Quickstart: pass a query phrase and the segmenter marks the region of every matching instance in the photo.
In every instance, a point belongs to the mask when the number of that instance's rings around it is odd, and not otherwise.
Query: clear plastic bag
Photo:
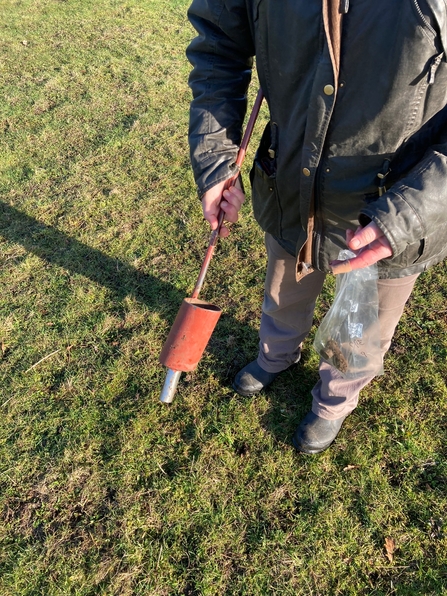
[[[377,284],[378,274],[376,264],[369,267],[337,275],[335,298],[332,305],[317,330],[313,345],[321,358],[336,368],[341,373],[343,377],[352,379],[367,376],[374,376],[383,374],[383,357],[380,347],[380,330],[378,316],[378,293]],[[342,250],[339,255],[338,260],[344,260],[357,256],[349,250]]]

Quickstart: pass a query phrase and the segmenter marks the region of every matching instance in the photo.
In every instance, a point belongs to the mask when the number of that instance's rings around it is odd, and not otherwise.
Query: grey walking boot
[[[327,420],[319,417],[312,412],[309,412],[302,421],[298,427],[292,439],[293,446],[300,452],[308,454],[317,454],[323,451],[329,447],[335,439],[339,432],[344,421],[347,415],[335,420]]]
[[[270,373],[261,368],[256,360],[250,363],[237,373],[233,383],[233,389],[242,396],[250,396],[254,395],[272,383],[282,371],[275,373]]]

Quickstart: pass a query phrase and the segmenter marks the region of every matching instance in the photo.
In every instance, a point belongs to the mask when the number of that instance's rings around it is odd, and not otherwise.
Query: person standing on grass
[[[194,98],[191,104],[189,136],[192,164],[205,218],[215,230],[220,206],[227,222],[236,222],[245,196],[239,187],[223,191],[224,181],[232,176],[246,110],[246,95],[255,56],[259,79],[270,110],[270,120],[265,130],[250,174],[254,215],[265,234],[268,259],[258,357],[237,374],[233,387],[238,393],[249,397],[269,385],[279,374],[300,359],[301,346],[311,327],[315,302],[328,271],[338,272],[337,255],[346,245],[358,255],[349,261],[352,270],[378,262],[379,315],[383,355],[388,349],[396,326],[418,275],[447,255],[447,6],[445,0],[375,0],[193,0],[187,15],[198,34],[186,51],[193,68],[189,79]],[[348,381],[334,368],[322,361],[319,369],[320,379],[312,390],[313,406],[296,431],[292,441],[298,451],[315,455],[333,443],[345,419],[357,405],[360,390],[372,380],[372,376]],[[226,237],[230,231],[223,225],[221,235]]]

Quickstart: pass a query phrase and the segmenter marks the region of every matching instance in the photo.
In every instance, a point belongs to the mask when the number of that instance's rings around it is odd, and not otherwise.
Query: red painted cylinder
[[[195,370],[221,314],[221,309],[216,306],[202,300],[186,297],[183,301],[173,325],[160,355],[159,361],[168,368],[175,371],[182,371],[186,372]]]

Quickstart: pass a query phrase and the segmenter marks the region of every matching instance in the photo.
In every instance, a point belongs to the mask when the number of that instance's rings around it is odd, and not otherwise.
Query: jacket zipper
[[[435,76],[438,68],[444,56],[444,52],[441,53],[432,60],[429,70],[428,83],[428,85],[432,85],[435,81]]]
[[[430,24],[426,19],[417,1],[418,0],[413,0],[413,3],[419,15],[426,26],[435,37],[436,37],[436,32]]]

